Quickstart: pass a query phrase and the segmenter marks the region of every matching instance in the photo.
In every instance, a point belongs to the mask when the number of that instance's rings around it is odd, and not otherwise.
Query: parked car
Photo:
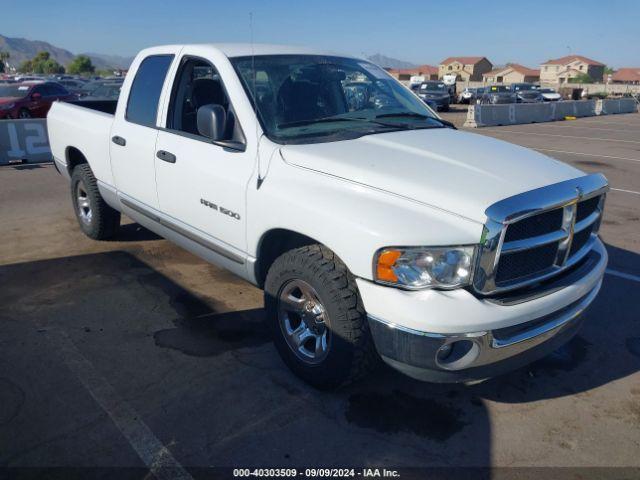
[[[538,90],[541,88],[539,84],[527,83],[513,83],[509,85],[509,90],[513,92],[526,91]]]
[[[437,111],[448,111],[450,108],[450,93],[448,87],[443,82],[437,81],[426,81],[421,84],[417,92],[418,96],[433,109]]]
[[[55,82],[61,85],[70,92],[75,94],[79,96],[82,94],[82,90],[86,82],[74,79],[62,79]]]
[[[117,100],[119,96],[122,86],[122,84],[118,83],[104,83],[91,91],[90,95],[83,97],[86,100]]]
[[[455,130],[394,78],[370,62],[290,47],[231,44],[223,45],[172,45],[147,49],[138,54],[117,102],[55,103],[48,116],[48,133],[56,168],[70,183],[72,205],[81,230],[93,240],[117,236],[121,214],[265,290],[265,317],[282,360],[300,377],[319,388],[332,388],[361,378],[378,355],[394,368],[418,379],[442,382],[476,381],[518,368],[557,349],[579,331],[582,314],[600,291],[608,254],[597,234],[608,186],[603,174],[589,174],[535,151],[497,139]],[[367,85],[369,101],[348,105],[343,86],[356,80]],[[194,69],[209,66],[212,75],[194,79]],[[258,71],[264,91],[253,91]]]
[[[44,81],[44,79],[40,77],[36,76],[22,75],[18,75],[14,77],[14,78],[16,82],[31,82]]]
[[[474,102],[477,88],[473,88],[467,87],[459,94],[458,99],[458,103],[465,104],[475,103]]]
[[[46,116],[53,102],[57,100],[74,100],[76,97],[59,84],[52,82],[25,82],[6,85],[0,85],[0,119],[15,118],[42,118]]]
[[[508,104],[517,102],[517,97],[506,85],[492,85],[484,88],[482,95],[479,97],[479,103],[486,104]]]
[[[424,76],[422,75],[415,75],[410,77],[409,83],[410,89],[416,93],[419,89],[422,83],[426,80]]]
[[[543,101],[543,98],[540,93],[540,85],[536,84],[526,83],[514,83],[510,85],[510,91],[514,93],[516,97],[516,101],[519,103],[538,103]]]
[[[547,102],[556,101],[562,100],[562,96],[553,89],[549,88],[541,88],[539,91],[543,99],[543,101]]]

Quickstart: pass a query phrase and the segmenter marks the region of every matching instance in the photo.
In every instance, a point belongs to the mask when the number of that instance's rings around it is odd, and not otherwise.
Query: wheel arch
[[[273,263],[279,256],[288,251],[297,248],[308,245],[319,244],[329,248],[321,242],[311,237],[296,231],[284,228],[273,228],[263,233],[258,243],[255,267],[255,276],[257,284],[262,289],[269,269]]]
[[[68,146],[65,150],[65,158],[69,175],[71,175],[75,167],[80,164],[89,163],[85,155],[77,148],[73,146]]]

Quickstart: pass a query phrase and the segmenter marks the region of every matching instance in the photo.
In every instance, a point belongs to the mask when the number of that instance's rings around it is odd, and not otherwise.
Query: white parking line
[[[514,133],[528,135],[547,136],[563,138],[581,139],[588,140],[594,140],[614,142],[627,143],[640,144],[640,141],[611,139],[599,137],[589,137],[581,136],[563,135],[542,133],[538,133],[514,130],[504,130],[493,130],[492,133]]]
[[[640,195],[640,192],[629,190],[614,188],[610,188],[610,190],[615,191],[627,193],[633,194]]]
[[[622,157],[605,155],[593,154],[578,152],[550,149],[541,148],[533,147],[529,147],[521,145],[538,151],[559,153],[576,155],[583,156],[589,156],[601,158],[606,158],[620,160],[635,162],[640,162],[640,159],[635,159],[626,157]]]
[[[193,478],[172,455],[166,446],[155,436],[151,430],[142,420],[140,415],[125,401],[118,394],[110,383],[97,371],[93,365],[77,348],[65,332],[52,328],[38,321],[38,328],[47,329],[47,338],[61,355],[66,365],[76,376],[94,399],[107,414],[154,476],[161,479],[168,479],[193,480]]]
[[[620,121],[618,122],[603,121],[598,119],[590,120],[596,117],[589,117],[587,118],[582,118],[579,120],[586,120],[583,122],[587,124],[604,125],[632,125],[632,126],[636,125],[640,125],[640,122],[631,121],[631,122]],[[622,120],[640,120],[640,119],[635,119],[626,118]]]
[[[640,124],[638,129],[623,129],[612,127],[596,127],[589,125],[582,124],[572,125],[562,125],[547,123],[540,123],[536,125],[539,127],[566,128],[579,128],[594,130],[600,130],[614,132],[631,132],[636,133],[640,132]]]
[[[611,275],[614,276],[625,279],[637,282],[640,282],[640,276],[629,274],[610,269],[606,269],[606,273]]]

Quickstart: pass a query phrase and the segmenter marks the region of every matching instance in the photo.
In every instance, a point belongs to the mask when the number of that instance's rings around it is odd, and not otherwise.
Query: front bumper
[[[466,382],[486,379],[516,369],[544,356],[566,343],[579,329],[583,319],[582,315],[599,291],[607,261],[606,251],[598,239],[591,256],[572,273],[568,285],[561,284],[527,300],[519,299],[502,302],[474,297],[471,293],[464,291],[468,298],[448,292],[431,291],[423,298],[437,299],[443,294],[448,301],[432,301],[424,304],[423,327],[416,328],[416,323],[409,325],[392,321],[375,313],[375,302],[366,303],[371,292],[364,288],[363,302],[369,314],[369,324],[377,350],[385,362],[411,377],[430,382]],[[441,323],[448,317],[453,328],[447,332]],[[428,292],[407,292],[391,289],[408,298],[411,294]],[[395,305],[399,318],[403,320],[403,309]],[[388,299],[377,299],[388,304]],[[458,321],[460,316],[464,316],[464,321]]]

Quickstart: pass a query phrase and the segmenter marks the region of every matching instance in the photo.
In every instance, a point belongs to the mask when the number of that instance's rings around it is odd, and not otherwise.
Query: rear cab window
[[[130,90],[125,117],[127,121],[149,127],[155,128],[159,101],[164,82],[168,71],[173,60],[174,56],[168,54],[166,55],[152,55],[145,58],[141,63],[137,71]]]

